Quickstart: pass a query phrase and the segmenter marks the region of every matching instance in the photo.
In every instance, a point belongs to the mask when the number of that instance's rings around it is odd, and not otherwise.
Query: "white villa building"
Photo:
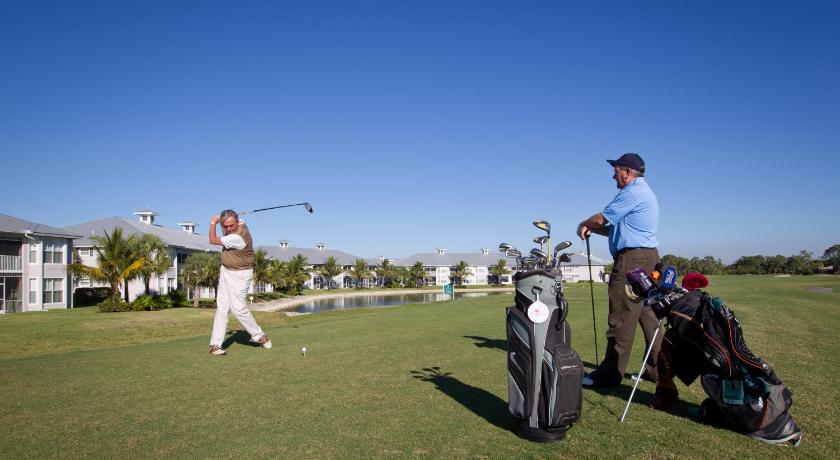
[[[72,256],[73,248],[73,240],[80,237],[70,231],[64,230],[6,215],[0,213],[0,314],[15,312],[37,311],[72,308],[71,281],[67,268]]]
[[[419,253],[406,258],[397,260],[395,265],[409,267],[418,262],[422,263],[427,274],[426,285],[444,285],[449,283],[451,272],[460,261],[466,262],[471,274],[465,277],[463,281],[465,285],[478,285],[489,284],[494,281],[489,268],[498,264],[499,259],[504,259],[510,271],[509,275],[504,275],[500,281],[503,284],[511,284],[513,272],[517,270],[517,262],[515,258],[508,258],[501,254],[492,252],[488,249],[482,249],[477,253],[447,253],[446,249],[440,248],[434,253]],[[564,282],[572,282],[589,281],[589,270],[585,252],[571,255],[571,262],[560,264]],[[606,266],[609,261],[593,255],[591,259],[592,265],[592,277],[595,282],[603,282],[607,281]]]
[[[477,284],[481,285],[490,283],[490,267],[498,264],[499,260],[505,260],[511,272],[507,275],[503,276],[501,282],[506,284],[512,282],[511,278],[516,266],[516,259],[508,258],[501,254],[493,252],[489,249],[484,248],[476,253],[448,253],[445,248],[439,248],[433,253],[420,253],[398,260],[395,265],[410,267],[419,261],[423,266],[427,274],[426,285],[445,285],[449,283],[452,270],[461,260],[467,264],[470,274],[464,278],[463,284],[468,285]]]
[[[567,263],[565,262],[561,263],[561,270],[564,282],[574,282],[589,281],[589,269],[585,250],[581,252],[571,255],[571,261]],[[592,277],[594,282],[608,282],[608,274],[605,267],[612,262],[611,261],[592,255],[591,254],[592,272]]]
[[[312,267],[309,271],[310,279],[303,284],[306,289],[328,289],[327,280],[316,271],[330,257],[334,257],[338,265],[342,267],[345,271],[334,277],[330,281],[332,288],[345,288],[354,287],[354,281],[349,275],[347,271],[353,266],[356,259],[362,259],[366,261],[369,267],[375,267],[379,263],[371,263],[374,261],[341,251],[326,249],[325,243],[317,243],[314,248],[304,248],[290,247],[288,240],[280,240],[277,246],[258,246],[255,250],[261,249],[265,251],[268,259],[287,261],[299,254],[305,257],[307,266]],[[257,283],[256,292],[271,291],[272,287]],[[374,284],[376,280],[375,278],[368,280],[363,280],[363,286],[368,287]]]
[[[173,260],[173,265],[167,272],[153,277],[150,281],[150,292],[164,294],[177,289],[184,291],[179,281],[180,268],[190,253],[219,251],[219,247],[209,244],[207,234],[195,234],[196,224],[190,221],[178,222],[179,228],[171,228],[155,224],[155,217],[160,214],[150,210],[143,210],[132,213],[139,218],[135,220],[119,217],[111,217],[65,227],[65,231],[81,236],[74,244],[82,264],[93,267],[97,266],[97,252],[91,236],[104,236],[106,231],[109,235],[118,227],[122,227],[124,236],[132,235],[151,234],[160,238],[168,247],[169,255]],[[129,301],[144,293],[145,288],[142,279],[136,278],[129,281]],[[108,287],[103,283],[97,283],[85,278],[76,278],[72,289],[87,287]],[[125,294],[121,285],[121,296]]]

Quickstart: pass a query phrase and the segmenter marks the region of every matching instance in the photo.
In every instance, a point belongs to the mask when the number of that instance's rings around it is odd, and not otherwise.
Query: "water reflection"
[[[451,300],[453,295],[440,293],[423,293],[421,294],[399,294],[369,295],[327,299],[311,300],[291,310],[295,312],[306,313],[311,313],[323,311],[375,307],[383,307],[426,302],[434,302]],[[507,292],[456,292],[454,296],[455,300],[501,294],[512,295]]]

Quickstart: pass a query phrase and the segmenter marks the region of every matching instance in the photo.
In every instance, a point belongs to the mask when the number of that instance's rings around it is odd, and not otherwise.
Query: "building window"
[[[60,279],[44,279],[44,303],[57,303],[63,301],[63,293],[62,288],[63,280],[59,278]]]
[[[30,243],[29,246],[29,255],[28,259],[29,263],[34,264],[38,262],[38,260],[37,256],[38,252],[37,243]]]
[[[54,263],[58,264],[63,263],[63,245],[52,243],[44,242],[44,263]]]
[[[29,298],[28,300],[30,305],[36,304],[37,302],[38,280],[35,278],[29,278]]]

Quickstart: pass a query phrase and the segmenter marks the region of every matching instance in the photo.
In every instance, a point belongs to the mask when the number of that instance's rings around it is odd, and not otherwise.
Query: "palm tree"
[[[286,264],[285,274],[290,295],[299,295],[303,289],[304,283],[310,279],[310,276],[307,269],[307,258],[300,254],[298,254],[291,258]]]
[[[148,295],[150,292],[150,280],[153,275],[158,275],[167,272],[173,263],[173,259],[169,256],[167,244],[157,236],[150,234],[143,234],[134,240],[134,251],[136,256],[144,258],[145,262],[143,266],[138,273],[138,277],[142,278],[144,283],[144,293]]]
[[[215,287],[218,282],[220,262],[220,253],[199,252],[189,255],[184,263],[181,267],[180,277],[185,286],[194,290],[193,307],[198,307],[201,287]]]
[[[509,274],[511,270],[506,266],[507,262],[503,259],[499,259],[496,265],[491,266],[489,272],[490,270],[491,275],[495,276],[496,280],[496,284],[501,284],[501,280],[503,275]]]
[[[422,262],[418,261],[409,269],[408,274],[409,281],[413,287],[423,287],[426,273]]]
[[[268,260],[268,265],[266,269],[269,282],[272,284],[274,290],[285,292],[287,291],[285,276],[285,267],[286,263],[280,260],[274,259]]]
[[[270,281],[275,288],[290,295],[298,295],[302,292],[304,284],[310,277],[307,268],[307,259],[299,253],[288,261],[271,260],[270,266],[268,270]]]
[[[343,268],[339,265],[338,265],[337,261],[333,256],[329,256],[321,267],[319,273],[327,278],[328,289],[331,289],[332,283],[332,279],[336,276],[343,272]]]
[[[354,263],[349,272],[350,276],[355,279],[355,285],[358,289],[362,283],[362,279],[369,279],[372,273],[367,264],[365,260],[357,258]]]
[[[110,235],[106,231],[103,236],[92,236],[91,238],[96,244],[95,248],[97,252],[97,267],[89,267],[77,262],[69,266],[69,270],[96,281],[107,282],[110,286],[113,301],[117,302],[119,298],[120,283],[125,284],[125,301],[128,302],[129,295],[128,286],[128,281],[137,276],[139,272],[146,263],[145,257],[137,257],[133,247],[135,236],[131,235],[124,237],[122,227],[115,227]]]
[[[389,280],[394,278],[394,266],[389,259],[382,259],[382,263],[376,269],[376,275],[379,279],[379,285],[385,288],[385,280]]]
[[[269,269],[271,261],[268,259],[266,251],[262,249],[257,249],[254,254],[254,261],[253,278],[254,284],[270,282]]]
[[[467,276],[471,275],[472,273],[465,261],[461,260],[456,265],[452,271],[450,277],[458,281],[459,285],[463,284],[463,279]]]
[[[409,284],[410,277],[408,268],[403,266],[397,266],[393,268],[393,276],[397,283],[400,287],[404,286],[408,286]]]

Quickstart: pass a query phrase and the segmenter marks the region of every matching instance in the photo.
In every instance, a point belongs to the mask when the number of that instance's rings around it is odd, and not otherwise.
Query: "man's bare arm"
[[[601,213],[597,213],[579,224],[576,233],[581,239],[585,239],[591,233],[595,233],[604,236],[609,236],[609,231],[607,228],[608,222]]]
[[[209,243],[215,245],[222,245],[222,242],[220,238],[218,238],[216,228],[220,218],[221,217],[217,215],[212,217],[209,230]]]

